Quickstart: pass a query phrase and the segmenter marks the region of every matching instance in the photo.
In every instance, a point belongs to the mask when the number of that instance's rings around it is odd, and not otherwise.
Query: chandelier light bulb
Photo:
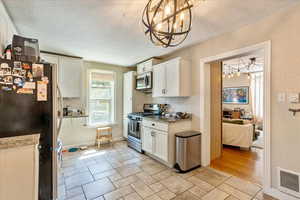
[[[181,13],[180,18],[181,21],[185,20],[184,19],[184,13]]]
[[[177,27],[177,23],[175,23],[173,27],[174,27],[175,30]]]
[[[167,5],[165,9],[165,13],[166,15],[170,15],[171,11],[171,9],[169,5]]]
[[[162,27],[163,26],[159,23],[157,26],[157,30],[160,31]]]

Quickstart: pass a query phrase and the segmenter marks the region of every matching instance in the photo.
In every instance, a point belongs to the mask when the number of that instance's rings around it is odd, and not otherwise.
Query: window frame
[[[88,122],[88,126],[91,127],[96,127],[108,125],[115,124],[116,120],[116,84],[117,86],[116,72],[111,70],[110,70],[91,69],[87,70],[87,95],[86,99],[87,103],[86,105],[88,113],[89,113]],[[92,73],[111,74],[113,75],[113,84],[112,89],[113,89],[112,93],[111,104],[112,108],[111,109],[111,120],[103,123],[91,123],[91,114],[89,109],[90,107],[90,103],[91,97],[90,99],[92,80]]]

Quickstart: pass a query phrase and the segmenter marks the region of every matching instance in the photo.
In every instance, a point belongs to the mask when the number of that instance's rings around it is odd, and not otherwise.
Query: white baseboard
[[[67,145],[63,145],[63,150],[66,150],[72,148],[77,148],[83,146],[90,146],[95,145],[95,141],[91,141],[82,143]]]
[[[77,148],[83,146],[91,146],[95,145],[95,141],[94,140],[92,141],[81,143],[69,145],[63,145],[63,150],[66,150],[72,148]],[[113,142],[124,141],[124,138],[122,137],[118,137],[120,138],[113,138]]]
[[[289,195],[280,191],[280,190],[273,188],[266,188],[268,189],[264,189],[264,193],[268,195],[276,198],[280,200],[299,200],[299,198]]]

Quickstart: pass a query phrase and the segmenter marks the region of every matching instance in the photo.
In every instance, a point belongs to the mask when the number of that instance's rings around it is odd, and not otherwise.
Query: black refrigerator
[[[57,114],[56,107],[56,71],[56,66],[49,64],[43,64],[41,63],[35,64],[28,62],[24,62],[0,59],[0,138],[34,134],[39,133],[40,135],[39,158],[39,200],[48,200],[53,199],[53,191],[56,190],[54,182],[56,181],[53,174],[53,163],[56,143],[54,135],[56,132],[56,118]]]

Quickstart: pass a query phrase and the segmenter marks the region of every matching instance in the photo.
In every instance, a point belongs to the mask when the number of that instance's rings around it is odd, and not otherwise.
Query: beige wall
[[[0,1],[0,56],[3,51],[3,50],[8,43],[11,43],[13,35],[13,34],[17,34],[17,31],[15,27],[7,13],[2,1]]]
[[[122,132],[123,114],[123,73],[131,70],[129,68],[112,65],[95,62],[84,61],[84,68],[85,68],[83,80],[84,84],[83,88],[87,89],[88,88],[87,81],[87,71],[91,69],[95,69],[106,70],[114,71],[116,74],[116,81],[115,85],[116,89],[115,94],[116,94],[115,99],[116,99],[115,106],[115,120],[116,124],[113,127],[113,137],[115,138],[119,138],[123,136]],[[83,94],[84,100],[86,100],[87,92],[87,90],[83,90]]]
[[[238,87],[245,86],[249,87],[249,104],[245,105],[237,104],[223,104],[223,108],[226,108],[231,109],[238,108],[245,109],[246,112],[250,112],[252,111],[251,96],[250,82],[252,82],[248,78],[247,74],[241,74],[239,77],[235,75],[234,77],[230,78],[227,77],[223,78],[223,88],[228,87]]]
[[[192,67],[193,95],[189,98],[179,100],[182,109],[193,112],[193,126],[196,130],[200,128],[199,119],[199,113],[200,107],[199,100],[200,82],[199,78],[200,70],[200,59],[205,57],[212,56],[236,49],[245,47],[270,40],[272,41],[271,72],[271,121],[271,150],[272,184],[276,187],[277,180],[276,171],[277,166],[300,173],[300,159],[299,155],[300,145],[300,113],[294,119],[287,110],[291,105],[287,103],[278,103],[276,99],[278,92],[300,92],[300,28],[299,24],[300,20],[300,5],[286,11],[275,14],[255,24],[249,25],[231,33],[227,33],[194,46],[189,47],[178,51],[170,55],[165,57],[165,59],[181,56],[192,61]],[[300,104],[293,106],[300,108]],[[191,34],[195,34],[192,30]]]
[[[116,82],[115,84],[116,88],[115,95],[116,93],[115,112],[115,118],[116,120],[114,125],[112,125],[113,129],[113,139],[117,140],[121,139],[123,135],[122,131],[123,125],[123,89],[123,73],[131,70],[135,70],[135,68],[129,68],[95,62],[84,61],[82,80],[83,84],[82,91],[82,99],[64,99],[64,104],[76,107],[86,107],[88,87],[88,82],[87,78],[88,70],[94,69],[114,71],[116,74]],[[64,118],[65,122],[62,129],[60,138],[62,139],[64,146],[76,146],[84,144],[85,145],[90,145],[94,143],[96,134],[96,128],[94,127],[83,126],[85,121],[82,119],[65,119]]]

